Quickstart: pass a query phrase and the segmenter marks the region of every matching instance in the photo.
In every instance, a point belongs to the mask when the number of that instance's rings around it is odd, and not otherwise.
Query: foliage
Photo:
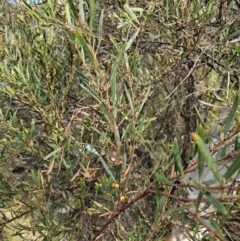
[[[204,237],[208,240],[224,240],[224,235],[234,238],[234,233],[225,228],[231,219],[235,218],[239,210],[238,196],[226,199],[226,194],[237,189],[231,185],[239,168],[238,139],[239,127],[238,123],[239,51],[239,2],[234,0],[230,1],[122,1],[66,0],[59,2],[48,0],[39,4],[27,3],[22,0],[16,3],[2,3],[0,38],[0,102],[1,106],[0,119],[1,125],[0,154],[1,216],[2,240],[18,240],[13,238],[36,240],[111,240],[164,240],[171,231],[173,223],[195,241],[201,226],[207,229]],[[198,170],[200,178],[206,165],[210,168],[216,180],[214,188],[208,183],[194,181],[184,182],[184,177],[189,171]],[[203,217],[199,212],[202,203],[210,204],[215,208],[210,218]],[[234,159],[223,177],[218,173],[218,162]],[[189,187],[199,190],[199,195],[193,203],[185,194]],[[198,164],[189,162],[198,151]],[[213,195],[212,190],[223,190],[222,196]],[[175,224],[174,218],[183,222]],[[213,144],[205,144],[214,139]]]

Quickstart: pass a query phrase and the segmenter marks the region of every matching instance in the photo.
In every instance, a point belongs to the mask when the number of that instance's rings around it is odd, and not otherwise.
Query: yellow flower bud
[[[120,199],[121,202],[123,202],[127,200],[127,196],[121,196]]]

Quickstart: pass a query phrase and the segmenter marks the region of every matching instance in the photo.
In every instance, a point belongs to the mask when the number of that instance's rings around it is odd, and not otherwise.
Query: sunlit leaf
[[[95,14],[94,16],[95,8],[95,0],[90,0],[88,1],[89,3],[90,16],[89,21],[89,30],[90,36],[92,36],[93,28],[94,18]]]
[[[46,156],[45,156],[44,160],[47,160],[54,156],[55,154],[59,153],[62,149],[62,147],[58,148],[53,151]]]
[[[128,41],[126,46],[125,51],[126,51],[130,48],[132,44],[135,40],[138,35],[138,34],[140,30],[141,29],[137,29]]]
[[[132,8],[131,8],[126,4],[124,4],[124,8],[131,18],[131,19],[139,24],[140,24],[137,18],[137,17],[134,12]]]
[[[214,160],[206,145],[199,135],[195,133],[191,133],[191,135],[194,140],[197,144],[198,148],[198,152],[201,157],[202,159],[203,157],[204,162],[206,162],[209,168],[212,172],[217,181],[220,182],[222,181],[222,177],[220,176],[219,171],[217,165]]]

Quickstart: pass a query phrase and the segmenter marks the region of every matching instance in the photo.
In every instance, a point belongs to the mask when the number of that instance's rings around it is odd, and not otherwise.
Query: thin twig
[[[152,193],[150,189],[148,189],[136,197],[131,201],[125,204],[119,208],[118,206],[116,209],[117,210],[114,210],[112,214],[108,220],[101,228],[96,234],[91,241],[95,241],[102,232],[103,234],[103,232],[111,222],[113,222],[118,216],[135,203],[141,199]]]

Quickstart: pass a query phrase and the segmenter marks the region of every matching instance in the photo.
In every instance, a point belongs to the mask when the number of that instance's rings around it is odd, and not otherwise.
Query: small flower
[[[112,188],[117,189],[119,189],[119,184],[113,183],[112,186]]]
[[[127,196],[121,196],[120,198],[120,202],[123,202],[127,200]]]

